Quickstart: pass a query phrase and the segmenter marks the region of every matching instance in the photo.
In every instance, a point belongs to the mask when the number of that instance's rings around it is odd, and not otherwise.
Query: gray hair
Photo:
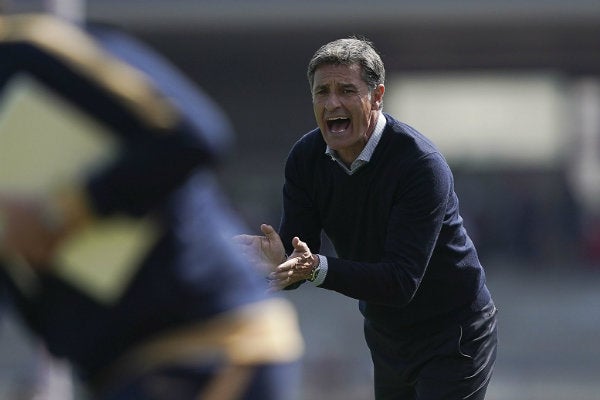
[[[371,90],[384,83],[385,79],[385,69],[381,58],[371,42],[365,38],[350,37],[350,38],[339,39],[328,43],[319,48],[313,56],[309,63],[308,68],[307,75],[311,89],[313,85],[315,72],[318,67],[324,65],[347,65],[358,64],[361,66],[363,79]]]

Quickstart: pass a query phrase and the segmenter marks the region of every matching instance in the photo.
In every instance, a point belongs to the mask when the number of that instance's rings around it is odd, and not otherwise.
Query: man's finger
[[[268,279],[273,282],[275,282],[287,279],[288,275],[288,273],[287,271],[281,272],[275,271],[268,274]]]
[[[291,270],[298,264],[299,260],[297,257],[293,257],[284,262],[279,265],[276,269],[277,272],[283,272]]]
[[[280,279],[278,280],[271,280],[269,281],[269,285],[268,292],[275,292],[281,290],[292,283],[289,279]]]

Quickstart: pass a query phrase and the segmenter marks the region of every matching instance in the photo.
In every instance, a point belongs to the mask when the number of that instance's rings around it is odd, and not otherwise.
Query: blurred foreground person
[[[302,347],[294,310],[285,299],[266,295],[264,278],[249,269],[231,247],[230,237],[243,229],[228,207],[211,170],[230,146],[230,127],[218,107],[155,54],[122,32],[100,25],[77,26],[46,15],[25,15],[0,18],[0,277],[8,287],[8,295],[29,328],[40,338],[54,357],[68,360],[94,399],[216,399],[295,399],[296,370]]]
[[[411,127],[382,112],[385,74],[383,62],[369,41],[349,37],[326,44],[315,53],[309,64],[308,73],[317,128],[303,136],[293,147],[287,159],[283,192],[283,214],[278,233],[269,225],[260,226],[264,236],[242,235],[236,238],[246,253],[259,260],[262,268],[268,270],[273,290],[296,288],[305,281],[359,300],[359,307],[364,319],[364,332],[374,365],[375,399],[380,400],[398,400],[483,399],[493,371],[497,348],[496,312],[475,247],[464,228],[449,166],[434,144]],[[338,257],[319,256],[322,230],[331,241]]]

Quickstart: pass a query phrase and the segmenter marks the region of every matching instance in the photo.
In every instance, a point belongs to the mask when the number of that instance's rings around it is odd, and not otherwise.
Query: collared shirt
[[[369,162],[382,135],[386,123],[386,119],[382,112],[380,112],[375,128],[372,134],[364,148],[359,155],[353,162],[349,169],[338,156],[336,151],[327,146],[325,153],[338,163],[348,175],[351,175],[364,165]],[[320,286],[324,281],[327,274],[328,264],[326,256],[316,254],[319,258],[319,270],[314,281],[312,283],[316,286]]]
[[[386,120],[382,112],[380,112],[375,128],[367,143],[361,152],[348,168],[339,157],[336,151],[327,146],[325,153],[340,165],[348,175],[351,175],[364,165],[369,162],[385,128]]]

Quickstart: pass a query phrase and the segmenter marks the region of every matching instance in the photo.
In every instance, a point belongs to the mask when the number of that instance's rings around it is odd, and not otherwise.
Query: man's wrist
[[[320,255],[313,255],[317,260],[318,263],[315,267],[314,272],[311,276],[312,280],[309,280],[316,286],[320,286],[324,281],[327,274],[328,266],[327,257]]]
[[[312,255],[312,259],[313,265],[308,279],[310,282],[314,282],[317,277],[318,274],[320,269],[320,260],[318,256],[319,255]]]

